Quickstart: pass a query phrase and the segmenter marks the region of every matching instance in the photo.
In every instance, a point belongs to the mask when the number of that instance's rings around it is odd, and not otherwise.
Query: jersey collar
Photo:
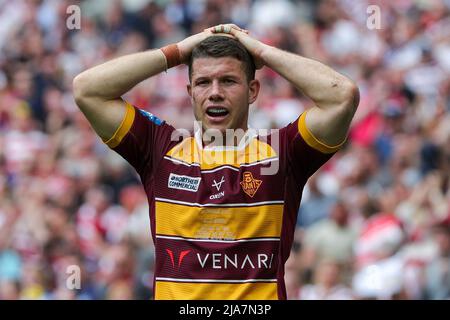
[[[257,130],[249,127],[240,142],[238,146],[221,146],[209,145],[204,147],[202,138],[203,130],[201,126],[198,122],[195,122],[194,129],[194,136],[197,144],[200,149],[207,151],[236,151],[245,149],[252,140],[257,137]]]

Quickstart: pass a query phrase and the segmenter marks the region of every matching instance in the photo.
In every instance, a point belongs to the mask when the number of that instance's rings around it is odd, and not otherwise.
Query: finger
[[[213,32],[212,33],[211,28],[207,28],[202,31],[208,34],[212,34]]]
[[[230,33],[232,28],[234,28],[230,25],[224,25],[223,28],[223,32],[226,33]]]
[[[234,28],[231,28],[230,32],[228,33],[230,34],[237,38],[240,36],[244,35],[248,35],[248,32],[246,32],[242,30]]]
[[[230,37],[231,38],[236,39],[236,37],[231,33],[226,33],[222,32],[216,33],[218,32],[212,32],[209,30],[205,31],[208,33],[208,37],[213,35],[222,36]]]
[[[225,24],[227,25],[238,30],[242,31],[245,29],[240,28],[238,25],[230,23],[231,24]]]
[[[228,25],[232,27],[230,28],[233,28],[239,31],[244,32],[248,34],[248,30],[240,28],[240,27],[235,24],[229,24]]]
[[[235,38],[231,31],[233,29],[231,26],[231,24],[224,25],[220,24],[222,25],[218,25],[205,29],[206,32],[217,35],[227,36],[233,38]]]
[[[213,33],[230,33],[232,29],[234,29],[242,32],[249,33],[248,30],[240,28],[240,27],[235,24],[220,24],[206,29],[204,30],[208,30]]]
[[[218,35],[228,37],[230,38],[237,39],[233,34],[229,33],[217,33],[214,35]]]

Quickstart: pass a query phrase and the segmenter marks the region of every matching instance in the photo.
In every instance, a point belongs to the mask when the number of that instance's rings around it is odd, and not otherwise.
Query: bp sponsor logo
[[[181,175],[179,175],[171,173],[169,177],[168,184],[168,188],[183,190],[193,192],[197,192],[198,190],[201,179],[201,177],[193,177]]]

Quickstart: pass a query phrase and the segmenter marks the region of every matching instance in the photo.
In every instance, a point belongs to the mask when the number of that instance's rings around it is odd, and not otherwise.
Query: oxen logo
[[[243,173],[243,179],[240,183],[244,192],[248,195],[248,196],[253,197],[259,188],[262,183],[262,180],[258,180],[254,178],[251,172],[247,171]]]
[[[216,182],[215,178],[213,181],[214,181],[214,185],[213,183],[212,186],[217,188],[217,191],[220,191],[220,189],[223,183],[225,182],[224,177],[223,175],[221,179],[219,182]]]

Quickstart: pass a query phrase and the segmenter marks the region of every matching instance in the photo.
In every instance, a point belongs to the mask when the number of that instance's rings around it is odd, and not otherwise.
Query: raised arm
[[[212,34],[208,29],[202,32],[189,37],[172,46],[123,56],[104,63],[89,69],[76,76],[73,81],[73,92],[75,100],[77,104],[99,136],[105,140],[109,139],[120,125],[125,115],[126,106],[121,96],[127,92],[140,82],[161,72],[172,66],[185,62],[195,45]],[[175,55],[174,50],[178,50]]]
[[[114,133],[124,118],[126,108],[125,103],[120,97],[140,82],[166,69],[166,60],[164,55],[161,50],[152,50],[123,56],[96,66],[81,73],[74,78],[73,85],[73,92],[75,100],[77,104],[99,136],[105,140],[109,139]]]
[[[293,84],[314,102],[315,106],[307,112],[306,121],[306,126],[316,138],[326,145],[335,146],[343,142],[347,135],[350,124],[359,102],[359,91],[354,82],[325,65],[317,61],[293,54],[265,44],[236,29],[232,29],[231,33],[244,45],[255,58],[257,65],[265,65],[271,68]]]

